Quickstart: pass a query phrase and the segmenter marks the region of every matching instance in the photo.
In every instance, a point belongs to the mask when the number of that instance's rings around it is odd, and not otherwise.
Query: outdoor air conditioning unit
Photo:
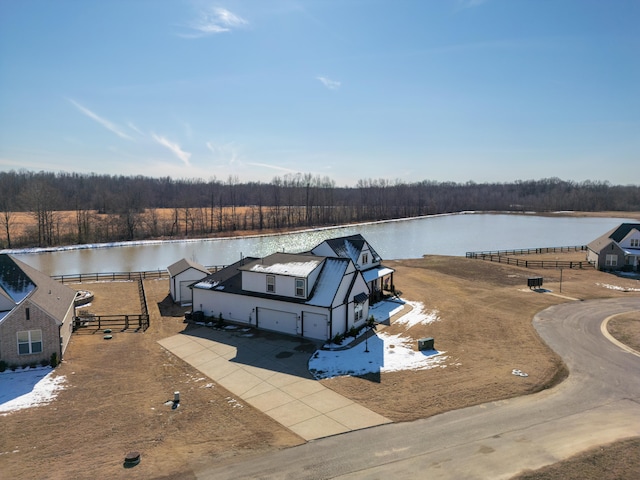
[[[434,339],[430,337],[426,338],[423,338],[418,340],[418,350],[423,351],[434,350]]]

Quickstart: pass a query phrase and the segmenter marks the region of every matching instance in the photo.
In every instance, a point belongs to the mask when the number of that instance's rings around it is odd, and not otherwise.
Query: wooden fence
[[[588,261],[545,260],[530,260],[518,258],[512,256],[551,253],[557,253],[579,251],[587,251],[587,246],[563,246],[561,247],[549,247],[493,251],[466,252],[466,257],[484,260],[529,268],[551,268],[560,269],[564,268],[575,269],[587,269],[594,268],[593,263]]]
[[[154,270],[152,271],[120,272],[90,273],[61,275],[52,276],[53,279],[64,283],[76,283],[102,281],[135,281],[149,279],[160,279],[169,278],[169,273],[165,270]],[[224,266],[207,266],[206,269],[213,273],[225,267]]]
[[[93,315],[77,316],[74,321],[74,333],[87,333],[94,334],[102,330],[108,329],[113,330],[117,330],[122,332],[131,331],[137,332],[144,331],[148,328],[150,323],[148,314],[137,314],[133,315]]]

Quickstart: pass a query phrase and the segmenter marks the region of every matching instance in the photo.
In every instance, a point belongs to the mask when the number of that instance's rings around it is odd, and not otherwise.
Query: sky
[[[557,177],[566,180],[640,184],[640,0],[130,0],[0,0],[0,171],[19,170],[107,174],[270,182],[273,178],[300,173],[329,178],[339,186],[355,186],[360,179],[383,179],[410,183],[424,180],[485,183]]]

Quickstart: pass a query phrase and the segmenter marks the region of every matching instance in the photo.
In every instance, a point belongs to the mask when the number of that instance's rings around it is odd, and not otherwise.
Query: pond
[[[183,257],[206,266],[227,265],[247,256],[261,257],[278,251],[295,252],[307,251],[326,239],[360,233],[384,259],[419,258],[426,254],[464,256],[467,251],[491,250],[582,245],[586,244],[623,222],[632,220],[621,218],[611,218],[472,213],[422,217],[392,221],[327,228],[275,235],[171,241],[135,242],[119,244],[82,246],[44,252],[30,251],[11,251],[16,257],[48,275],[163,270]]]

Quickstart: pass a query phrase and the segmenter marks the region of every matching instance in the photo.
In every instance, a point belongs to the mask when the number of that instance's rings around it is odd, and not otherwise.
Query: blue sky
[[[330,177],[339,186],[354,186],[359,179],[501,182],[554,177],[570,180],[606,180],[616,184],[640,184],[640,0],[234,0],[215,2],[200,0],[1,0],[0,5],[0,171],[19,169],[227,180],[231,174],[242,182],[263,181],[298,172]]]

